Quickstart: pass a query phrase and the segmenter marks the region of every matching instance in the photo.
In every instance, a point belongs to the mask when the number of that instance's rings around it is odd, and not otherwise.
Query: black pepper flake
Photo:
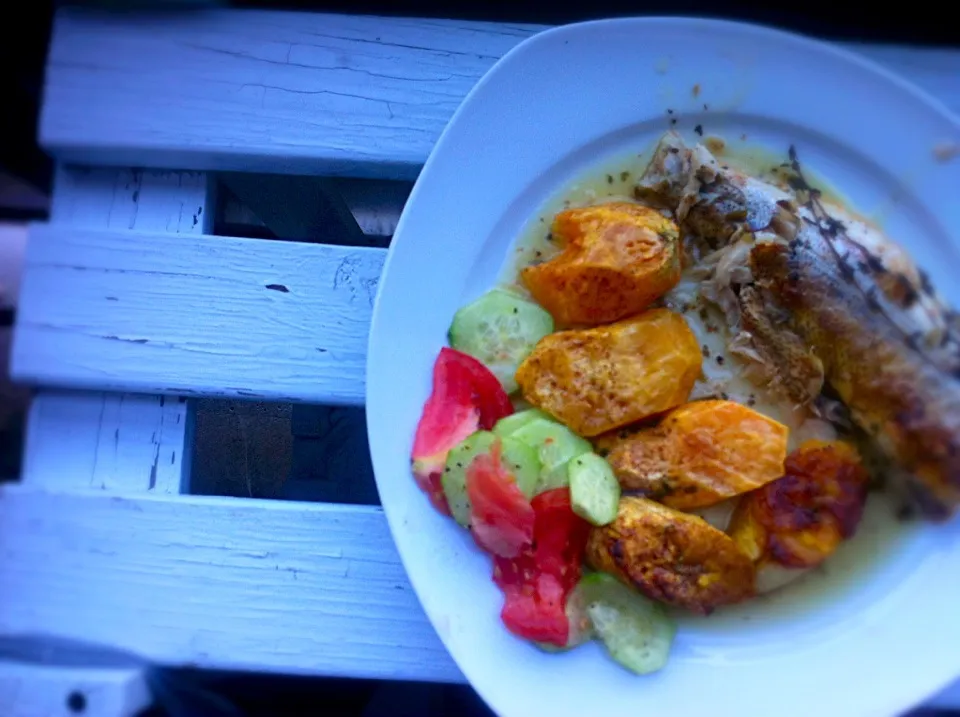
[[[722,355],[718,355],[717,357],[716,355],[716,363],[721,366],[724,364],[725,360],[723,356]]]
[[[620,174],[620,179],[623,183],[624,182],[628,180],[630,176],[630,172],[628,171],[622,171]]]
[[[729,395],[725,392],[721,392],[720,395],[721,399],[724,400],[729,400]]]
[[[551,242],[555,241],[552,232],[550,232],[545,236],[546,241]]]
[[[538,257],[542,257],[542,253],[540,250],[536,250],[535,252],[535,256]]]
[[[677,123],[677,119],[675,118],[671,118],[670,122],[671,126],[675,126]],[[676,149],[675,147],[674,149]]]
[[[518,308],[514,306],[513,311],[514,314],[518,314],[519,312]]]
[[[750,408],[756,405],[756,401],[755,397],[751,394],[748,398],[747,400],[747,404]]]
[[[707,345],[703,345],[702,348],[702,353],[703,357],[708,358],[710,358],[711,354],[709,347]]]
[[[669,108],[666,110],[668,114],[672,115],[674,112],[674,110]]]
[[[614,180],[613,176],[611,174],[607,174],[606,176],[606,180],[608,184],[613,184]]]
[[[706,111],[710,110],[709,109],[708,104],[706,103],[703,104],[703,109]]]
[[[694,131],[699,136],[703,137],[703,130],[702,125],[699,124],[695,126]]]
[[[706,321],[708,317],[708,312],[706,308],[705,307],[701,307],[698,312],[698,314],[701,319],[701,320]]]
[[[463,468],[463,467],[462,463],[459,462],[455,465],[459,468]]]

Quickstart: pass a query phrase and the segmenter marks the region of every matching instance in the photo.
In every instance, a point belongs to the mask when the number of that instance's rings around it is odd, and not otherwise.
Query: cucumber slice
[[[567,463],[572,508],[575,513],[594,525],[603,526],[613,521],[617,515],[621,489],[613,470],[605,459],[593,453],[588,453],[574,458]]]
[[[578,436],[565,426],[552,420],[539,418],[529,422],[513,432],[510,437],[537,450],[542,467],[540,477],[536,489],[536,494],[553,488],[562,487],[568,485],[567,462],[572,458],[592,451],[592,444]]]
[[[649,600],[605,573],[594,573],[583,578],[574,591],[580,592],[593,628],[612,658],[623,667],[637,674],[647,674],[663,668],[667,661],[676,630],[675,622],[665,613],[662,605]]]
[[[493,428],[493,433],[502,437],[509,436],[520,428],[537,419],[551,420],[547,414],[538,409],[526,409],[512,414],[499,420]]]
[[[540,462],[534,449],[512,438],[500,438],[490,431],[478,431],[467,438],[451,450],[448,455],[441,483],[453,517],[461,525],[465,527],[469,525],[471,508],[466,486],[467,469],[472,461],[480,454],[489,452],[495,441],[501,440],[501,462],[514,477],[520,490],[528,497],[532,497],[540,474]]]
[[[550,314],[536,304],[503,289],[494,289],[456,312],[448,333],[449,340],[452,347],[473,356],[485,364],[500,381],[508,394],[517,390],[515,374],[519,365],[529,354],[539,340],[554,330],[554,323]]]

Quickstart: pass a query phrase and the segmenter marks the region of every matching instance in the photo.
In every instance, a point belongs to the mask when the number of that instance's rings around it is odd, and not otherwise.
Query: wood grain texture
[[[185,496],[112,496],[101,493],[48,493],[10,485],[0,491],[0,582],[5,588],[0,607],[0,633],[5,641],[24,636],[50,636],[125,652],[162,664],[302,674],[439,681],[462,681],[462,677],[429,624],[406,578],[380,508]]]
[[[366,344],[371,311],[386,250],[219,237],[107,232],[39,225],[33,228],[27,251],[11,371],[20,380],[43,385],[108,390],[358,405],[363,402]]]
[[[191,449],[186,440],[190,434],[186,400],[173,397],[102,393],[45,391],[35,398],[29,414],[22,481],[34,485],[61,489],[86,488],[117,493],[148,491],[171,494],[180,493],[187,478],[184,469]]]
[[[56,21],[47,69],[45,102],[40,125],[40,143],[60,158],[100,163],[136,163],[144,166],[391,178],[414,178],[447,121],[476,81],[507,51],[542,28],[538,26],[452,21],[227,10],[142,18],[91,14],[76,10],[61,10]],[[925,88],[954,111],[960,111],[960,52],[856,44],[849,47]]]
[[[176,398],[134,394],[44,390],[34,399],[29,416],[22,480],[28,484],[51,487],[107,490],[116,492],[147,491],[178,494],[188,480],[188,443],[192,421],[190,405]],[[210,226],[213,215],[206,176],[200,173],[79,168],[59,166],[55,179],[50,221],[56,226],[117,231],[122,242],[129,231],[143,230],[195,236]],[[73,302],[69,285],[47,284],[40,297],[42,305]],[[55,247],[36,246],[44,240],[42,233],[33,237],[31,251],[57,251]],[[68,365],[68,353],[50,357],[58,364]],[[91,312],[103,311],[99,306],[90,306]],[[21,298],[30,301],[28,292],[22,292]],[[115,302],[102,298],[108,305]]]

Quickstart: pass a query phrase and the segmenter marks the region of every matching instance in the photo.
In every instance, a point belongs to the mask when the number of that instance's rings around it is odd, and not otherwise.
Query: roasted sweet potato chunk
[[[666,309],[653,309],[633,318],[609,325],[590,329],[562,331],[544,337],[517,370],[516,379],[526,400],[549,413],[581,435],[593,436],[667,410],[686,401],[701,370],[702,357],[699,344],[683,317]]]
[[[586,550],[587,560],[594,568],[614,575],[652,599],[706,615],[718,606],[741,601],[754,595],[755,570],[752,563],[728,535],[710,525],[700,517],[675,510],[644,498],[628,496],[621,498],[617,518],[606,526],[592,530]]]
[[[522,269],[521,279],[536,300],[562,325],[591,325],[616,321],[638,313],[677,284],[681,271],[677,224],[654,209],[626,202],[616,202],[563,211],[554,218],[552,236],[564,249],[560,255],[544,263]]]
[[[868,475],[861,463],[856,449],[843,441],[807,441],[786,458],[784,476],[743,497],[734,512],[728,531],[738,545],[759,567],[770,563],[790,568],[806,568],[815,566],[831,555],[843,540],[853,535],[861,519],[867,493]]]
[[[658,426],[644,429],[613,441],[607,458],[624,489],[637,491],[666,505],[682,510],[701,508],[758,488],[782,476],[787,452],[788,429],[783,425],[739,403],[723,400],[708,400],[689,403],[671,411]]]

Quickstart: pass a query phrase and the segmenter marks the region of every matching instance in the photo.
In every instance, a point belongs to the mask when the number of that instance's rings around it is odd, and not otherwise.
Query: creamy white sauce
[[[754,619],[761,604],[774,606],[765,615],[780,615],[786,606],[802,609],[857,583],[860,575],[901,539],[907,529],[897,518],[898,498],[884,493],[871,493],[858,532],[820,566],[809,571],[773,567],[762,569],[758,575],[758,590],[767,593],[744,604],[723,608],[708,618],[683,617],[692,620]],[[808,409],[796,407],[777,393],[744,379],[745,361],[727,351],[731,336],[724,318],[718,307],[697,302],[697,282],[686,273],[680,284],[665,297],[669,306],[680,311],[686,303],[688,310],[682,312],[703,347],[703,374],[694,393],[715,389],[790,428],[790,450],[809,438],[831,439],[837,436],[832,425],[820,420]],[[649,161],[653,146],[640,153],[599,166],[547,201],[529,221],[515,244],[500,277],[500,283],[527,293],[519,280],[519,271],[526,266],[548,260],[561,250],[548,238],[553,217],[565,208],[586,206],[613,201],[633,202],[633,187]],[[782,187],[782,178],[770,170],[783,161],[763,149],[750,148],[722,154],[723,163],[734,169]],[[898,249],[875,228],[841,207],[839,195],[808,170],[804,171],[815,185],[824,188],[824,198],[841,219],[850,222],[851,236],[873,247],[882,245],[881,255]],[[726,530],[737,498],[695,512],[719,529]],[[791,582],[789,589],[778,589]]]

